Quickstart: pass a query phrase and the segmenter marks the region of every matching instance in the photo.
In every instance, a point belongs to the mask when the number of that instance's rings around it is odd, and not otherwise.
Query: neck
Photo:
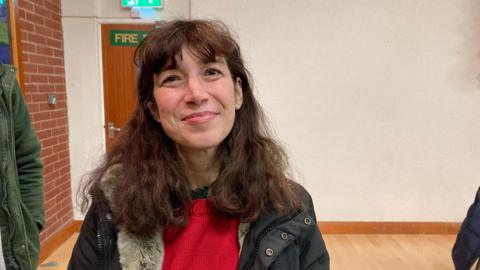
[[[199,150],[194,150],[178,149],[181,157],[185,163],[187,170],[187,174],[192,190],[200,187],[209,186],[215,181],[219,171],[218,164],[215,160],[215,149]]]

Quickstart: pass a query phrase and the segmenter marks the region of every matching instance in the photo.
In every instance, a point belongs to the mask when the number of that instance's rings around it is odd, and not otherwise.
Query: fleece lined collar
[[[151,236],[145,237],[136,235],[129,232],[121,226],[118,226],[117,246],[118,246],[120,264],[124,270],[136,270],[140,269],[145,270],[161,270],[164,256],[163,230]],[[112,210],[114,215],[116,211],[113,201],[113,193],[116,179],[121,172],[121,165],[115,165],[107,171],[101,181],[101,188]],[[244,240],[250,228],[250,223],[240,223],[238,229],[237,234],[239,243],[240,253],[242,249]]]

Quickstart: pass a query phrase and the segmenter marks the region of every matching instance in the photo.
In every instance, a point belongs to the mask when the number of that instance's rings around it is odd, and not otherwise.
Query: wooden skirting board
[[[441,234],[454,235],[458,233],[461,223],[451,222],[318,222],[320,229],[323,234]]]
[[[42,262],[47,258],[63,243],[75,233],[80,231],[75,227],[83,222],[81,221],[72,221],[66,225],[59,231],[53,236],[44,242],[41,246],[41,248],[39,258],[39,262]]]
[[[323,221],[318,223],[320,229],[323,234],[433,234],[454,235],[458,233],[461,223],[449,222],[331,222]],[[40,255],[40,262],[42,262],[49,256],[64,242],[72,235],[80,232],[82,221],[72,221],[56,234],[42,245]]]

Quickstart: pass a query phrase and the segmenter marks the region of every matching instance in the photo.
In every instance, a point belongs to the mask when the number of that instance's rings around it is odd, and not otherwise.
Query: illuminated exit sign
[[[149,7],[154,8],[162,8],[163,6],[163,1],[161,0],[121,0],[121,6],[124,7],[140,7],[145,8]]]

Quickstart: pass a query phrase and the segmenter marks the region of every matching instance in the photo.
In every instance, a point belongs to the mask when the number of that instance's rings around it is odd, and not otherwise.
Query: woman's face
[[[205,63],[191,54],[184,46],[181,57],[176,58],[177,66],[162,72],[154,76],[154,87],[153,94],[156,104],[151,104],[150,109],[155,118],[161,125],[167,135],[174,141],[180,149],[191,150],[202,150],[215,149],[226,137],[231,131],[235,117],[235,111],[241,107],[243,99],[240,79],[233,80],[224,57],[217,57],[214,62]]]

